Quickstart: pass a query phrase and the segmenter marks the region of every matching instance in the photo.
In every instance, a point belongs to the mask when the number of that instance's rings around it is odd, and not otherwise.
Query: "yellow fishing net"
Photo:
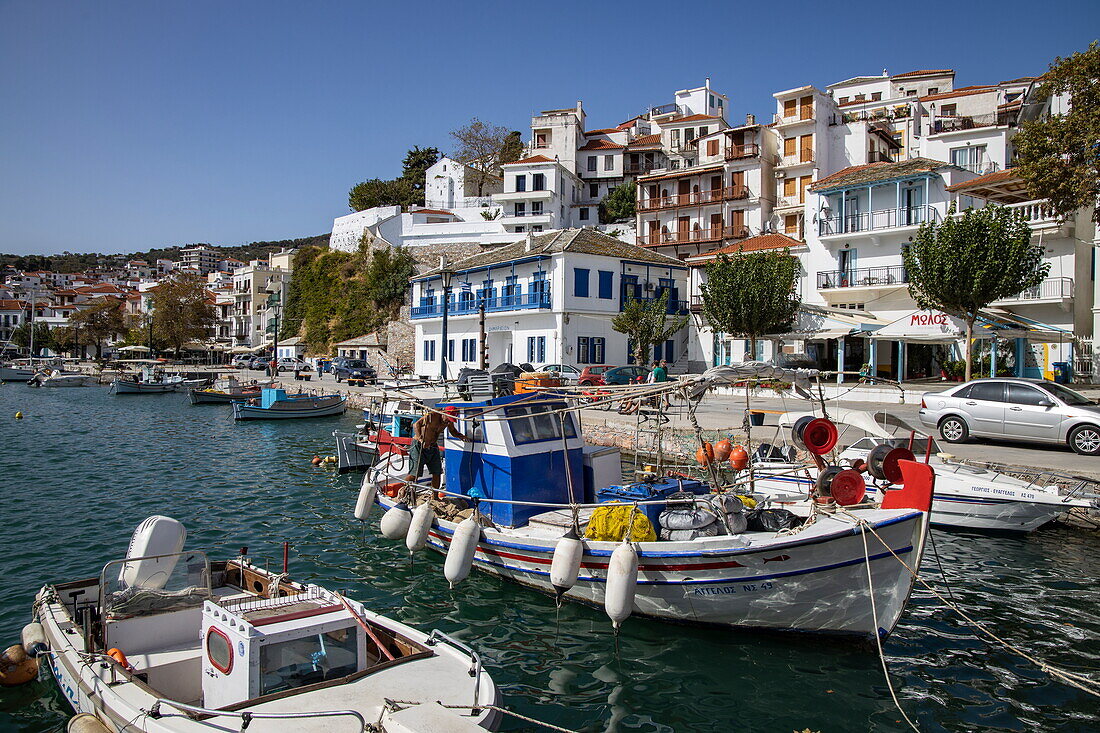
[[[626,533],[628,522],[630,523],[630,542],[651,542],[657,539],[653,526],[645,514],[635,509],[632,505],[612,503],[595,509],[592,514],[585,533],[585,538],[600,541],[621,541]]]

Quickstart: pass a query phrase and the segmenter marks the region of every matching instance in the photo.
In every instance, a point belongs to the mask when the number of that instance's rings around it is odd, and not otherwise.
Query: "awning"
[[[125,352],[134,352],[147,353],[151,351],[151,349],[145,346],[135,345],[119,347],[116,351]]]
[[[962,319],[939,311],[921,310],[910,313],[875,331],[870,337],[879,340],[893,340],[909,342],[950,344],[966,337],[966,324]],[[977,339],[1003,339],[1026,338],[1033,341],[1053,343],[1060,343],[1072,339],[1072,334],[1059,329],[1035,322],[1028,322],[1011,313],[1004,311],[981,311],[974,325],[973,337]]]
[[[811,340],[822,340],[839,338],[855,334],[862,336],[868,332],[885,326],[887,322],[867,312],[808,304],[803,304],[799,307],[794,330],[788,333],[769,336],[768,338]]]

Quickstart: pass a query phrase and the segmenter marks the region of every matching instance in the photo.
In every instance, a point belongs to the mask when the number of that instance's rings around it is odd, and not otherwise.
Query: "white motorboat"
[[[729,515],[696,534],[673,525],[671,512],[690,517],[715,511],[716,501],[736,512],[741,500],[728,494],[711,495],[708,484],[664,477],[628,487],[607,486],[620,475],[619,451],[584,447],[574,416],[561,400],[528,393],[480,402],[452,403],[458,410],[458,428],[471,442],[445,437],[446,494],[483,517],[482,527],[472,515],[445,517],[447,506],[409,508],[401,481],[409,472],[407,455],[388,452],[364,479],[355,515],[364,520],[374,499],[386,510],[380,530],[391,539],[405,538],[410,550],[425,546],[447,554],[445,573],[454,584],[472,567],[563,598],[605,608],[616,625],[632,614],[681,623],[875,637],[890,634],[905,608],[924,546],[933,475],[926,465],[907,462],[908,480],[903,490],[891,491],[882,508],[849,507],[782,531],[753,530]],[[660,533],[647,540],[577,538],[614,497],[622,497]],[[572,553],[571,574],[555,577],[562,551]]]
[[[174,392],[184,387],[186,379],[179,375],[168,375],[157,369],[144,368],[138,375],[131,377],[119,377],[113,381],[111,389],[117,394],[148,394]]]
[[[474,651],[438,630],[427,634],[371,611],[364,605],[315,584],[302,584],[255,566],[245,557],[213,562],[201,551],[184,551],[185,530],[169,517],[150,517],[136,530],[125,559],[107,563],[97,577],[45,585],[34,604],[35,622],[23,629],[24,648],[46,662],[67,702],[79,713],[89,713],[98,720],[81,731],[220,732],[240,730],[305,732],[471,730],[495,729],[501,716],[498,690]]]
[[[873,414],[864,411],[839,409],[828,412],[831,420],[861,434],[837,456],[841,463],[867,462],[871,451],[880,445],[907,449],[919,455],[926,455],[937,476],[931,518],[932,526],[972,530],[1030,532],[1075,508],[1088,509],[1100,508],[1097,497],[1063,492],[1058,487],[1020,479],[990,469],[963,464],[943,457],[933,438],[914,431],[902,421],[885,413]],[[817,486],[819,473],[815,467],[792,460],[789,451],[768,448],[757,452],[758,459],[753,466],[755,491],[787,506],[807,499]],[[780,415],[780,428],[795,426],[799,419],[815,416],[807,411]],[[886,479],[867,483],[866,493],[873,498],[892,485]]]
[[[41,387],[83,387],[93,382],[94,377],[80,373],[64,373],[59,370],[53,370],[49,372],[41,372],[36,375],[36,380]]]

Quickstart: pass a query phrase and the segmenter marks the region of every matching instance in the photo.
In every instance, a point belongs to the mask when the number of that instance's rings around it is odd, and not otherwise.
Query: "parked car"
[[[578,382],[580,374],[580,370],[573,366],[564,364],[548,364],[537,369],[536,371],[553,373],[560,381],[563,385],[574,384]]]
[[[640,382],[644,382],[651,370],[641,366],[622,366],[610,369],[603,373],[603,384],[608,385],[622,385]]]
[[[272,358],[264,356],[265,357],[253,357],[248,368],[255,370],[268,370],[271,359]]]
[[[234,368],[241,369],[249,369],[253,358],[249,356],[238,356],[233,360],[232,365]]]
[[[1047,443],[1066,443],[1077,453],[1085,455],[1100,455],[1100,405],[1072,390],[1051,381],[1019,378],[987,378],[974,380],[941,392],[923,394],[919,416],[920,423],[929,429],[937,429],[941,438],[947,443],[960,443],[972,437],[996,438]]]
[[[599,365],[601,366],[589,366],[585,367],[578,377],[578,384],[581,386],[601,386],[605,384],[604,379],[604,374],[615,366]]]
[[[333,361],[331,370],[334,375],[337,382],[347,379],[361,379],[369,381],[373,383],[377,378],[376,371],[365,359],[357,359],[345,357],[339,357]]]
[[[278,370],[280,373],[284,372],[305,371],[311,371],[312,367],[302,359],[294,357],[286,357],[279,359]]]

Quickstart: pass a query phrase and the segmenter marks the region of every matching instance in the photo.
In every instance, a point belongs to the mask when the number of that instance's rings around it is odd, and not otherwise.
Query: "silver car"
[[[1050,443],[1067,443],[1075,452],[1085,455],[1100,455],[1100,406],[1076,392],[1056,383],[1044,380],[1015,378],[990,378],[970,381],[943,392],[923,394],[918,418],[923,426],[938,430],[940,437],[947,443],[960,443],[973,436]]]

